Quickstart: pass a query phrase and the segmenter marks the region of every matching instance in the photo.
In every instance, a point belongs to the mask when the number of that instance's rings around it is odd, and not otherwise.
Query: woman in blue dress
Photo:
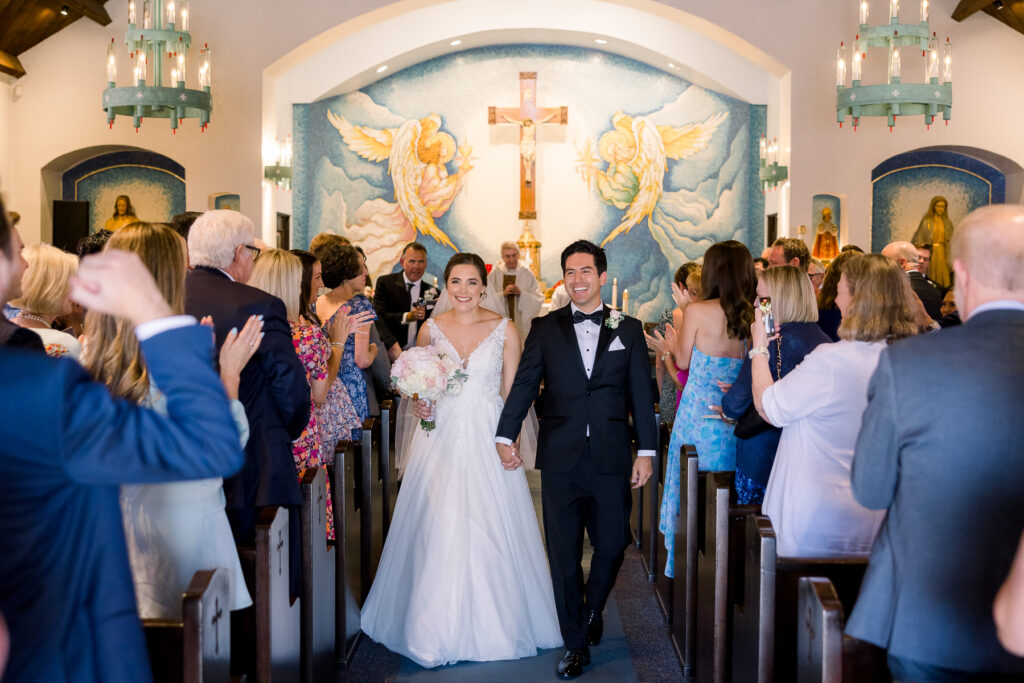
[[[701,279],[705,300],[688,305],[680,332],[667,326],[665,343],[672,352],[677,367],[689,370],[689,377],[680,400],[670,440],[659,530],[664,534],[667,553],[666,576],[674,576],[674,535],[680,502],[680,451],[683,444],[696,445],[701,471],[731,471],[735,469],[735,439],[732,426],[723,422],[710,406],[720,406],[724,394],[718,383],[731,384],[737,377],[746,351],[753,319],[753,302],[756,292],[756,279],[751,254],[741,242],[731,240],[712,245],[705,254]]]
[[[365,379],[362,370],[371,366],[378,351],[377,345],[369,342],[369,328],[376,316],[372,303],[363,293],[368,273],[365,264],[365,258],[351,245],[329,243],[318,249],[316,255],[321,264],[321,274],[324,285],[332,290],[318,298],[316,306],[317,314],[328,330],[334,323],[333,319],[343,307],[347,307],[349,316],[356,316],[367,311],[373,314],[369,321],[365,321],[345,340],[339,371],[328,392],[326,403],[343,399],[346,392],[361,424],[367,417],[369,412]],[[361,439],[361,428],[355,428],[346,433],[346,427],[327,424],[324,429],[333,430],[329,444],[339,439]]]

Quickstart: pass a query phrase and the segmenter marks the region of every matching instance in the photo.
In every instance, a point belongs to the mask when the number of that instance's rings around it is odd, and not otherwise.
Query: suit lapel
[[[609,317],[609,307],[603,306],[603,315],[593,369],[591,376],[593,377],[595,372],[602,357],[610,344],[613,331],[605,323]]]
[[[570,348],[570,352],[573,357],[580,372],[586,379],[586,372],[579,346],[579,341],[576,335],[572,318],[571,305],[567,305],[555,313],[559,316],[559,324]]]

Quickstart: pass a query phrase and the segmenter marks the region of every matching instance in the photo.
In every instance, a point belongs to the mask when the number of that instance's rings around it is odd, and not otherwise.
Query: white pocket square
[[[625,350],[625,347],[619,338],[616,337],[612,342],[608,348],[608,351],[614,351]]]

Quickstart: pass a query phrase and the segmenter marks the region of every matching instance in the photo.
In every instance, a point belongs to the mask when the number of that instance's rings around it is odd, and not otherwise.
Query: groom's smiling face
[[[606,283],[607,273],[598,273],[594,255],[586,253],[577,253],[569,256],[565,262],[564,283],[567,291],[573,303],[583,312],[592,312],[600,302],[600,289]]]

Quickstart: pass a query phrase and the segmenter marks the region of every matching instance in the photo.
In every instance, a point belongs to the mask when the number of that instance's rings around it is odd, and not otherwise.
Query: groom
[[[512,445],[543,382],[544,390],[536,404],[540,423],[536,468],[542,471],[543,522],[558,617],[567,652],[556,668],[560,679],[576,678],[590,662],[589,645],[598,645],[602,632],[602,613],[630,540],[631,485],[639,488],[650,478],[657,435],[653,406],[649,360],[641,323],[604,306],[599,292],[607,277],[607,260],[603,248],[582,239],[570,245],[561,254],[564,282],[572,303],[534,321],[524,348],[519,368],[499,421],[496,436],[498,454],[508,470],[522,464]],[[584,528],[594,549],[588,580],[584,586],[581,563]],[[628,416],[633,415],[639,457],[633,463]]]

